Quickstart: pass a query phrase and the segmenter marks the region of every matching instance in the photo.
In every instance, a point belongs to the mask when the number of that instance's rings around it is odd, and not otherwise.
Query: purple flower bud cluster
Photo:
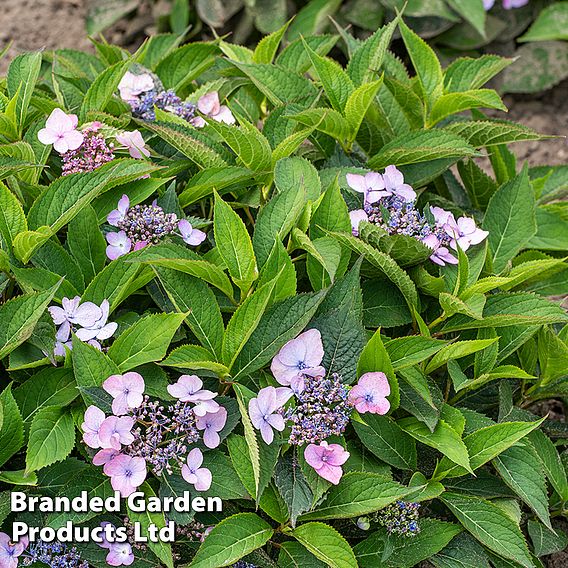
[[[75,173],[90,172],[111,161],[115,158],[113,151],[113,143],[107,144],[105,138],[99,131],[100,126],[96,124],[95,125],[84,129],[82,132],[83,136],[83,143],[76,149],[70,150],[62,154],[62,175],[65,176]]]
[[[155,108],[171,112],[189,122],[195,117],[196,111],[196,105],[186,101],[182,101],[173,90],[161,91],[154,89],[141,94],[139,98],[128,101],[131,106],[133,115],[150,122],[156,120]]]
[[[414,536],[420,532],[420,528],[418,523],[420,504],[415,502],[407,502],[399,500],[374,514],[374,520],[386,528],[389,534],[396,534],[409,537]]]
[[[203,542],[208,534],[210,533],[214,526],[208,526],[194,519],[188,524],[184,526],[176,525],[176,533],[181,536],[184,536],[190,540],[196,541]]]
[[[348,399],[348,388],[341,383],[341,378],[336,372],[329,376],[305,376],[303,390],[295,395],[297,400],[296,406],[290,408],[284,412],[284,418],[290,422],[291,430],[288,443],[295,445],[318,443],[334,435],[338,436],[343,433],[349,421],[353,408]]]
[[[66,544],[56,541],[48,543],[41,541],[29,545],[26,551],[22,554],[21,558],[23,566],[29,566],[37,562],[41,563],[51,568],[89,568],[88,562],[81,559],[81,556],[76,547],[68,547]]]
[[[231,564],[231,568],[258,568],[257,566],[251,563],[246,562],[242,560],[239,560],[239,561],[232,565]]]
[[[179,401],[167,406],[162,405],[159,401],[152,401],[146,395],[141,406],[132,410],[130,414],[137,424],[132,431],[135,440],[124,450],[129,455],[144,458],[148,465],[157,476],[161,475],[165,471],[169,474],[173,473],[172,465],[176,464],[181,468],[186,458],[190,445],[200,440],[200,435],[196,425],[196,417],[190,404]]]

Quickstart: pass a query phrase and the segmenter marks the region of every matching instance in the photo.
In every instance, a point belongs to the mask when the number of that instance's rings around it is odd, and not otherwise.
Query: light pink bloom
[[[116,137],[117,142],[128,149],[131,157],[137,159],[142,159],[150,156],[150,151],[145,146],[145,142],[141,133],[137,130],[132,131],[125,131],[115,136]]]
[[[350,218],[352,227],[352,234],[355,236],[359,236],[359,225],[361,221],[368,221],[368,214],[362,209],[354,210],[349,213]]]
[[[155,87],[153,79],[150,74],[146,73],[137,75],[127,71],[119,83],[118,88],[121,98],[125,101],[130,101],[137,100],[138,96],[143,93],[151,90]]]
[[[431,234],[424,238],[423,238],[421,242],[433,250],[433,254],[429,257],[431,261],[441,266],[445,266],[447,264],[458,264],[458,259],[450,253],[447,247],[441,246],[441,242],[435,234]]]
[[[97,466],[104,466],[112,461],[116,456],[120,455],[120,451],[113,448],[105,448],[98,451],[93,458],[93,464]]]
[[[28,545],[29,541],[27,537],[22,538],[16,543],[12,543],[8,534],[0,532],[0,568],[16,568],[18,565],[18,558],[24,551]]]
[[[66,354],[66,349],[72,350],[72,343],[70,339],[71,331],[71,326],[69,322],[63,322],[56,332],[55,337],[56,342],[54,349],[54,355],[64,357]]]
[[[308,464],[313,467],[319,476],[336,485],[339,483],[343,473],[341,466],[346,462],[350,455],[340,444],[329,444],[323,440],[319,445],[313,444],[309,444],[304,451],[304,456]]]
[[[95,449],[101,447],[101,442],[99,438],[99,429],[106,417],[104,412],[96,406],[92,405],[86,409],[84,416],[84,421],[81,426],[84,433],[83,436],[83,441],[90,447]]]
[[[103,542],[97,542],[98,546],[102,548],[109,549],[111,548],[112,543],[107,540],[105,531],[102,535],[101,537]],[[111,523],[107,521],[102,521],[99,526],[103,528],[103,530],[106,526],[110,525],[114,528],[116,526]]]
[[[135,491],[144,481],[147,474],[145,458],[138,457],[134,457],[121,454],[115,458],[105,466],[104,472],[111,477],[111,484],[114,490],[119,491],[122,497],[127,497]]]
[[[134,419],[128,416],[117,417],[115,416],[110,416],[103,421],[99,428],[98,434],[100,442],[100,445],[103,449],[108,448],[112,448],[116,450],[120,450],[122,445],[129,445],[134,441],[134,437],[131,432],[134,425]]]
[[[415,201],[416,197],[416,193],[410,185],[404,183],[404,175],[393,165],[391,165],[386,167],[383,177],[385,188],[389,195],[393,194],[403,199],[407,202]]]
[[[446,224],[451,220],[455,223],[454,217],[452,213],[443,209],[443,208],[431,206],[430,210],[433,216],[437,227],[442,227]]]
[[[325,375],[325,370],[321,365],[324,354],[320,331],[316,329],[311,329],[299,335],[297,338],[287,342],[273,359],[271,365],[271,370],[278,383],[285,386],[292,386],[296,391],[303,390],[302,386],[303,382],[302,375],[316,376]]]
[[[444,226],[444,231],[451,237],[450,246],[457,251],[457,244],[463,251],[467,251],[471,245],[475,245],[480,243],[487,237],[489,233],[477,227],[474,219],[467,217],[459,217],[456,222],[452,216]]]
[[[354,174],[346,174],[346,179],[349,186],[356,191],[364,194],[365,203],[374,203],[378,201],[383,197],[389,196],[389,192],[385,191],[385,183],[382,175],[376,172],[370,172],[364,175]]]
[[[224,428],[227,420],[227,412],[225,408],[220,406],[216,413],[207,413],[203,416],[197,416],[196,421],[196,425],[199,430],[204,430],[203,437],[203,441],[206,446],[211,449],[218,447],[220,443],[220,437],[218,433]]]
[[[138,372],[128,372],[122,375],[112,375],[105,380],[102,385],[103,389],[113,397],[112,409],[114,414],[118,416],[126,414],[129,409],[139,408],[143,401],[143,395],[145,386],[143,377]]]
[[[80,305],[80,297],[77,296],[72,299],[66,298],[62,298],[62,307],[54,306],[49,307],[48,310],[56,326],[67,322],[84,327],[88,327],[94,324],[100,317],[101,313],[100,308],[91,302],[85,302]]]
[[[390,408],[390,404],[386,397],[390,394],[390,386],[387,378],[385,374],[381,372],[369,372],[362,375],[357,384],[350,391],[348,397],[349,401],[359,413],[370,413],[383,415],[387,413]]]
[[[106,557],[106,562],[111,566],[131,565],[134,562],[135,558],[133,553],[131,544],[127,542],[117,542],[113,543],[110,543],[109,551]]]
[[[285,423],[282,416],[278,411],[293,395],[293,391],[286,387],[281,387],[277,388],[270,386],[260,390],[257,397],[249,400],[249,413],[252,423],[255,428],[260,430],[261,435],[266,444],[271,444],[274,438],[273,428],[279,431],[283,431],[285,427]]]
[[[108,300],[104,299],[98,308],[100,312],[99,317],[92,326],[80,328],[76,333],[77,337],[82,341],[87,342],[91,342],[94,340],[99,340],[101,341],[110,338],[114,333],[118,327],[118,324],[114,322],[107,323],[110,307]]]
[[[77,116],[73,114],[67,114],[59,108],[55,108],[51,113],[46,122],[46,126],[38,132],[38,138],[40,142],[46,145],[53,144],[54,149],[61,155],[70,150],[75,150],[79,148],[83,142],[84,138],[83,134],[77,130],[78,120]]]
[[[115,260],[131,251],[132,245],[131,240],[127,236],[125,231],[122,230],[118,232],[111,232],[107,233],[106,238],[108,245],[106,249],[106,255],[111,260]]]
[[[522,7],[528,4],[530,0],[503,0],[503,5],[504,9],[508,10]]]
[[[203,114],[218,122],[222,122],[228,124],[235,124],[235,119],[232,113],[228,107],[220,104],[218,93],[214,92],[208,93],[200,97],[197,104],[198,110]],[[194,123],[194,126],[198,126],[198,123]]]
[[[182,375],[175,384],[168,385],[167,389],[169,394],[183,402],[191,402],[196,404],[193,410],[197,416],[203,416],[208,413],[214,413],[218,411],[220,407],[216,402],[212,400],[218,394],[211,391],[202,389],[203,383],[199,377],[195,375]]]
[[[197,491],[206,491],[210,488],[212,481],[212,475],[210,469],[201,467],[203,460],[203,454],[199,448],[193,448],[186,457],[186,463],[182,466],[181,471],[182,477],[189,483],[193,485]]]
[[[178,223],[178,228],[184,241],[189,245],[196,246],[200,244],[204,241],[206,237],[206,233],[198,229],[193,228],[191,224],[185,219],[181,219]]]
[[[495,4],[495,0],[483,0],[484,9],[487,11],[491,9],[494,5]]]
[[[124,220],[130,204],[128,196],[124,194],[118,202],[117,209],[113,210],[108,214],[107,219],[108,223],[118,228],[119,223]],[[113,234],[112,232],[108,234]]]

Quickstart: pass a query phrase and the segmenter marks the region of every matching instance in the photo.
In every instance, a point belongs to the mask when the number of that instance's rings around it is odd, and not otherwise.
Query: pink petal
[[[215,114],[219,113],[220,107],[220,103],[218,94],[215,90],[215,92],[208,93],[200,97],[197,105],[200,112],[206,115]]]

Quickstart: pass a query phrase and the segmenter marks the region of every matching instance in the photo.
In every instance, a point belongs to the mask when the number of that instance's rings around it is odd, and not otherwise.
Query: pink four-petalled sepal
[[[293,391],[289,388],[268,386],[260,390],[256,398],[252,398],[249,402],[249,416],[254,427],[259,430],[263,439],[266,444],[272,444],[274,437],[273,429],[279,431],[283,431],[285,427],[285,423],[282,415],[278,412],[293,395]]]
[[[186,463],[182,465],[181,472],[182,476],[188,483],[193,485],[197,491],[206,491],[211,487],[212,479],[212,473],[208,468],[202,467],[203,461],[203,454],[199,448],[194,448],[187,454]]]
[[[370,413],[382,415],[386,414],[390,408],[390,403],[386,397],[390,395],[391,390],[387,376],[381,372],[369,372],[362,375],[357,384],[349,391],[348,400],[355,408],[360,413]]]
[[[143,377],[138,372],[128,372],[121,375],[112,375],[104,381],[102,387],[107,392],[113,397],[112,409],[114,414],[118,416],[126,414],[129,410],[137,408],[142,404],[145,385]]]
[[[59,108],[55,108],[47,119],[45,127],[38,132],[38,138],[40,142],[46,145],[52,144],[54,149],[59,153],[63,154],[70,150],[75,150],[79,148],[83,142],[84,138],[83,134],[77,130],[78,120],[77,116],[73,114],[67,114]]]
[[[333,443],[329,445],[326,441],[322,441],[319,445],[313,444],[309,444],[304,451],[304,457],[306,461],[316,472],[319,476],[337,486],[343,474],[342,465],[346,462],[350,455],[341,445]]]

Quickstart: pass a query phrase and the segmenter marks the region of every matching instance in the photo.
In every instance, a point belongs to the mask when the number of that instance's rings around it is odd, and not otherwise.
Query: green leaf
[[[224,376],[229,374],[229,369],[224,365],[215,361],[213,355],[206,349],[197,345],[184,345],[173,350],[159,365],[174,367],[178,369],[201,370],[209,370],[219,375]]]
[[[176,331],[188,315],[183,313],[181,314],[156,314],[145,316],[123,332],[114,342],[108,352],[109,357],[116,363],[122,372],[127,371],[148,362],[159,361],[165,357],[169,345]]]
[[[515,561],[527,568],[535,568],[523,536],[518,526],[503,510],[489,501],[475,497],[446,492],[440,498],[470,533],[485,546],[502,557]]]
[[[279,191],[283,192],[289,188],[294,187],[299,185],[305,188],[307,199],[315,202],[321,194],[321,183],[318,172],[311,162],[303,158],[297,157],[290,157],[279,160],[276,164],[274,170],[274,178],[275,184]]]
[[[295,527],[297,518],[311,507],[313,496],[305,477],[296,458],[289,453],[281,457],[276,465],[274,473],[274,480],[279,492],[286,504],[290,517],[292,527]]]
[[[543,465],[544,471],[552,486],[564,502],[568,500],[568,483],[565,469],[564,468],[558,451],[552,441],[540,430],[535,430],[529,434],[528,438],[531,442]]]
[[[111,100],[116,90],[130,63],[128,60],[116,63],[107,68],[97,76],[88,89],[80,109],[80,117],[82,121],[86,120],[88,111],[104,111]]]
[[[490,425],[479,429],[465,437],[463,440],[468,450],[471,468],[475,470],[491,460],[534,430],[542,423],[544,419],[536,422],[508,422]],[[460,476],[465,474],[465,470],[459,466],[452,464],[445,456],[437,465],[433,478],[438,479]]]
[[[293,536],[315,556],[333,568],[357,568],[357,562],[353,551],[345,539],[333,528],[323,523],[316,522],[312,522],[301,525],[290,533]]]
[[[405,487],[380,474],[361,472],[348,472],[342,478],[339,485],[331,487],[322,503],[310,512],[301,515],[300,520],[333,519],[355,517],[373,512],[383,508],[395,501],[414,491],[414,488]]]
[[[365,414],[363,423],[354,420],[352,424],[358,436],[364,445],[375,455],[380,459],[399,469],[412,470],[416,469],[416,445],[414,439],[406,433],[389,417],[371,414]]]
[[[526,126],[503,120],[488,120],[464,121],[458,120],[444,127],[444,131],[453,133],[463,138],[472,146],[476,148],[497,146],[501,144],[506,144],[523,141],[542,140],[550,137],[541,134]]]
[[[392,164],[402,165],[419,163],[444,158],[462,158],[476,155],[476,150],[462,137],[445,130],[437,129],[421,130],[399,135],[383,146],[379,152],[369,159],[368,166],[376,171]]]
[[[504,451],[493,460],[493,464],[503,480],[537,515],[546,526],[551,529],[550,517],[548,509],[548,499],[545,476],[541,469],[534,466],[540,461],[537,454],[530,443],[518,444]]]
[[[75,433],[73,419],[70,413],[65,408],[57,407],[47,407],[40,410],[35,414],[30,427],[29,440],[26,455],[26,471],[36,471],[44,467],[66,458],[74,448],[75,440]]]
[[[6,463],[24,444],[24,423],[17,404],[11,391],[11,383],[0,393],[0,407],[2,410],[2,423],[0,426],[0,467]]]
[[[399,26],[403,40],[417,75],[428,107],[432,108],[435,102],[442,93],[443,87],[443,72],[439,61],[434,51],[429,47],[427,43],[414,32],[401,20]]]
[[[445,92],[462,92],[481,88],[484,85],[492,78],[508,66],[513,63],[513,59],[506,58],[491,54],[484,54],[477,58],[463,57],[455,59],[444,71]]]
[[[350,128],[348,123],[344,117],[338,111],[328,108],[310,108],[296,114],[289,115],[289,118],[293,119],[301,124],[320,131],[328,135],[337,140],[340,144],[344,144],[346,140],[350,137]]]
[[[527,523],[527,528],[533,544],[535,555],[539,557],[563,551],[568,545],[568,535],[557,527],[552,531],[539,522],[529,519]]]
[[[439,97],[434,104],[430,112],[427,125],[432,126],[451,115],[464,111],[476,108],[487,108],[498,109],[503,111],[507,110],[500,97],[497,92],[492,89],[478,89],[454,93],[444,94]]]
[[[428,560],[437,568],[490,568],[489,561],[487,556],[483,548],[469,533],[463,532],[455,538],[440,552]]]
[[[263,63],[268,64],[272,63],[282,39],[288,28],[290,22],[287,22],[278,30],[261,39],[255,49],[253,59],[255,63]]]
[[[271,252],[259,275],[258,284],[259,287],[276,278],[276,283],[272,300],[274,302],[296,295],[297,281],[296,270],[288,253],[279,239],[276,239]]]
[[[191,568],[216,568],[220,566],[228,566],[254,550],[261,547],[269,540],[273,533],[272,527],[254,513],[240,513],[224,519],[215,526],[201,546],[190,564]]]
[[[568,40],[568,3],[564,1],[556,3],[543,9],[527,31],[517,40],[520,42],[558,40]]]
[[[235,283],[244,292],[248,291],[252,283],[258,276],[255,255],[250,237],[244,223],[228,204],[227,204],[216,194],[214,209],[214,233],[216,246]]]
[[[4,323],[0,327],[0,359],[2,359],[25,341],[30,338],[36,325],[55,295],[59,284],[43,292],[32,294],[19,296],[5,302],[0,308],[0,320]]]
[[[315,239],[325,236],[326,231],[348,232],[351,227],[347,205],[342,197],[340,187],[336,180],[326,189],[310,219],[310,238]]]
[[[303,36],[308,36],[319,33],[328,26],[329,17],[332,16],[341,4],[340,0],[312,0],[300,9],[290,27],[287,39],[291,40]]]
[[[13,241],[18,234],[27,230],[27,224],[25,215],[22,206],[15,196],[4,184],[0,182],[0,236],[2,241],[10,248]]]
[[[426,367],[426,373],[430,373],[448,362],[448,361],[460,358],[485,349],[499,341],[498,337],[475,340],[459,341],[445,346],[435,354]]]
[[[365,346],[362,351],[357,364],[357,377],[359,378],[364,374],[370,372],[382,372],[387,376],[391,391],[388,397],[390,404],[390,412],[396,410],[400,403],[400,396],[398,383],[390,357],[382,341],[379,328]]]
[[[485,29],[486,11],[484,6],[482,0],[447,0],[448,4],[469,23],[470,23],[481,36],[485,37]]]
[[[348,141],[353,142],[356,138],[362,123],[378,92],[382,85],[383,81],[381,77],[379,80],[364,84],[355,89],[350,95],[346,102],[344,110],[344,114],[350,129],[351,134]]]
[[[287,541],[281,544],[278,560],[278,565],[282,568],[325,568],[326,564],[325,564],[312,554],[303,546],[299,542],[291,541]]]

